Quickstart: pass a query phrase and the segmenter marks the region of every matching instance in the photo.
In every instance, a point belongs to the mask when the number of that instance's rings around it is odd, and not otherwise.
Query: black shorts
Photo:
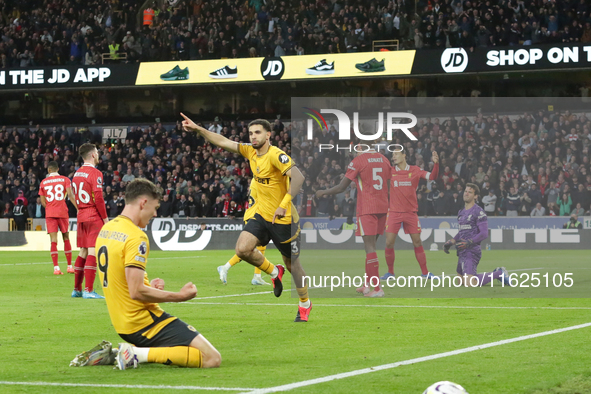
[[[133,334],[118,334],[122,339],[138,347],[164,347],[189,346],[193,339],[200,334],[195,328],[179,319],[164,312],[160,317],[156,317],[154,322],[147,327]],[[155,335],[150,332],[150,330],[167,319],[173,319],[158,331]]]
[[[259,241],[260,245],[265,246],[272,240],[275,245],[282,255],[291,259],[296,259],[300,253],[300,243],[301,239],[299,223],[285,224],[273,224],[263,219],[261,215],[257,213],[255,216],[248,221],[243,230],[256,236]]]

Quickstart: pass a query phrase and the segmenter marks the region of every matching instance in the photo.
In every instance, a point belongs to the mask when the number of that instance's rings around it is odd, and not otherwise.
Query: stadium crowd
[[[591,180],[589,148],[591,144],[591,120],[584,115],[540,111],[517,116],[482,116],[442,119],[420,119],[414,131],[419,141],[411,143],[402,137],[393,142],[404,144],[408,163],[428,170],[432,168],[431,151],[438,151],[440,158],[439,178],[435,181],[421,183],[417,192],[420,215],[444,216],[456,214],[463,204],[462,193],[465,184],[469,181],[482,187],[479,201],[488,215],[513,216],[584,215],[589,213],[591,202]],[[39,126],[25,129],[0,128],[0,199],[3,207],[0,217],[12,217],[16,210],[31,217],[44,217],[37,187],[46,174],[48,161],[55,160],[60,163],[60,174],[72,177],[80,162],[76,152],[78,146],[89,140],[101,145],[101,162],[98,167],[104,174],[104,195],[109,217],[117,216],[124,207],[124,191],[127,183],[138,177],[144,177],[154,181],[166,191],[158,213],[162,217],[241,217],[246,206],[251,172],[247,162],[240,156],[213,147],[195,134],[185,132],[178,123],[167,127],[160,124],[130,127],[126,141],[102,143],[101,136],[86,129],[44,128]],[[354,216],[356,191],[353,186],[340,195],[315,199],[315,191],[338,184],[354,154],[348,151],[320,150],[318,144],[335,142],[337,131],[334,122],[312,141],[305,140],[302,125],[294,122],[286,125],[278,119],[273,122],[272,143],[289,153],[307,178],[301,193],[294,200],[301,216],[340,217]],[[247,122],[224,122],[217,119],[204,125],[238,142],[248,142]],[[389,154],[385,148],[379,152]]]
[[[401,48],[412,49],[458,46],[470,49],[479,46],[529,45],[533,44],[591,42],[590,4],[585,0],[572,1],[492,0],[478,2],[451,0],[421,0],[417,2],[317,0],[286,1],[274,0],[193,0],[179,1],[174,8],[166,0],[141,8],[144,1],[128,0],[112,1],[102,0],[0,0],[0,68],[53,65],[98,64],[102,62],[101,54],[110,53],[113,60],[125,53],[127,62],[148,61],[189,60],[354,52],[370,51],[374,40],[398,39]]]

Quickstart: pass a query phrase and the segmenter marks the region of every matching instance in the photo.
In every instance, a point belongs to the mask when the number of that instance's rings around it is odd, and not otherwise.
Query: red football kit
[[[383,234],[388,210],[388,188],[387,183],[390,177],[391,167],[388,158],[377,152],[368,152],[355,157],[348,166],[345,176],[356,183],[357,187],[357,225],[356,236],[362,236]]]
[[[78,205],[77,226],[78,224],[77,241],[78,247],[91,248],[95,246],[96,239],[104,223],[103,219],[107,218],[106,208],[102,192],[103,176],[101,172],[93,166],[89,164],[84,164],[75,174],[72,181],[73,190]]]
[[[54,233],[59,231],[63,233],[67,233],[69,228],[69,216],[66,201],[67,193],[67,189],[71,187],[71,182],[69,178],[60,175],[57,173],[51,173],[40,183],[39,194],[45,197],[46,205],[46,227],[48,233]]]
[[[425,171],[416,166],[407,165],[402,169],[397,166],[393,167],[391,173],[390,204],[386,228],[386,232],[397,234],[403,223],[405,234],[416,234],[421,232],[421,226],[418,217],[418,205],[416,192],[420,179],[432,180],[437,179],[439,166],[436,162],[432,172]]]

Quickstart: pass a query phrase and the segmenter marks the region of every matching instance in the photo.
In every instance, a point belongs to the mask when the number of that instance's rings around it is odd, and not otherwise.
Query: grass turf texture
[[[73,275],[53,276],[51,264],[26,264],[49,261],[48,253],[4,252],[0,254],[0,297],[3,317],[0,321],[0,381],[140,385],[161,385],[215,387],[266,388],[386,364],[540,332],[591,322],[591,310],[586,299],[561,298],[529,299],[452,299],[434,298],[365,299],[359,296],[345,299],[316,299],[309,323],[293,324],[298,300],[290,298],[288,290],[278,300],[271,293],[217,298],[199,298],[271,291],[271,286],[251,286],[252,268],[243,262],[230,270],[226,287],[220,283],[216,267],[231,258],[232,251],[151,252],[148,267],[149,278],[165,278],[167,289],[175,291],[190,280],[199,288],[198,299],[182,304],[163,304],[164,309],[196,327],[223,354],[222,368],[213,370],[192,370],[160,365],[142,365],[138,370],[116,371],[108,367],[71,368],[67,365],[77,353],[89,349],[104,339],[117,343],[121,340],[112,329],[104,301],[72,299]],[[447,379],[461,384],[471,393],[555,393],[588,392],[590,386],[588,340],[591,327],[576,330],[439,359],[295,389],[297,393],[353,392],[385,392],[420,393],[433,382]],[[483,270],[500,262],[509,268],[546,267],[544,261],[585,261],[585,251],[490,251],[483,254]],[[1,384],[0,393],[132,392],[132,389],[112,388],[40,386],[14,386]],[[453,256],[427,252],[428,264],[434,272],[455,270],[455,260]],[[412,251],[397,251],[396,271],[419,271]],[[357,255],[348,251],[332,251],[332,258],[341,254],[343,259],[357,259]],[[273,263],[281,260],[278,252],[272,249],[267,255]],[[527,307],[523,309],[456,308],[467,307]],[[307,257],[315,258],[322,253],[309,251]],[[545,307],[567,307],[573,309],[540,309]],[[171,390],[141,390],[162,393]],[[380,255],[382,274],[386,268]],[[438,306],[447,308],[426,308],[422,306]],[[284,280],[287,290],[290,280]]]

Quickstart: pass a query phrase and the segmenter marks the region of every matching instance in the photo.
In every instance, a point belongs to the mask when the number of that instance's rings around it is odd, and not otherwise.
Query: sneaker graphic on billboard
[[[210,79],[211,78],[218,79],[222,79],[237,78],[238,74],[237,70],[237,66],[233,67],[235,68],[231,68],[227,65],[214,71],[209,74]]]
[[[189,79],[189,71],[187,66],[185,69],[181,69],[178,65],[166,73],[160,75],[160,79],[164,81],[168,81],[187,80]]]
[[[334,60],[332,63],[328,64],[326,61],[326,59],[322,59],[314,66],[306,69],[306,74],[313,75],[321,75],[334,74]]]
[[[384,59],[380,62],[379,62],[374,58],[364,63],[358,63],[354,66],[359,70],[365,72],[378,72],[385,71],[385,59]]]

